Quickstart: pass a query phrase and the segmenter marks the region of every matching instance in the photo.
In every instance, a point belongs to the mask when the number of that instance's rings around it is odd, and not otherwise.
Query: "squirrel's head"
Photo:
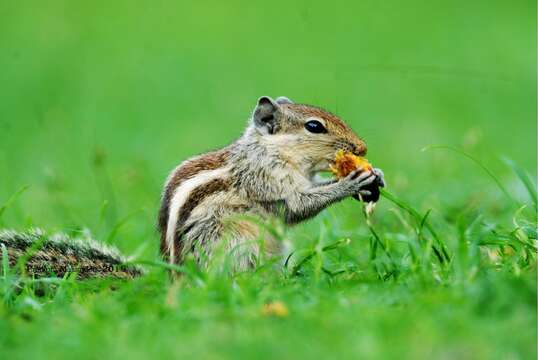
[[[260,98],[253,112],[251,127],[265,146],[277,153],[282,158],[298,168],[308,176],[320,171],[328,170],[330,165],[334,160],[337,150],[343,150],[361,156],[366,154],[366,143],[356,135],[350,127],[334,114],[315,106],[294,103],[286,97],[280,97],[275,100],[265,96]]]

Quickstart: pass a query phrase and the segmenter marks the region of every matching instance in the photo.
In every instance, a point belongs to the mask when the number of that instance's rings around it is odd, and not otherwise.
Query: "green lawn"
[[[87,232],[148,264],[148,275],[130,282],[49,279],[44,283],[18,277],[12,270],[0,273],[0,358],[91,358],[392,358],[535,359],[537,355],[536,196],[537,151],[536,98],[536,3],[531,1],[396,1],[324,2],[318,1],[228,2],[107,1],[54,1],[0,2],[0,227],[22,230],[33,227],[76,234]],[[266,263],[253,273],[230,274],[220,265],[203,272],[187,262],[182,282],[173,286],[158,261],[158,238],[155,227],[161,187],[169,171],[187,157],[231,143],[239,136],[260,95],[281,96],[329,108],[348,122],[369,144],[368,160],[385,171],[388,187],[367,227],[360,203],[350,199],[331,207],[313,220],[290,229],[277,229],[296,249],[289,267]],[[288,313],[268,314],[264,304],[279,304]]]

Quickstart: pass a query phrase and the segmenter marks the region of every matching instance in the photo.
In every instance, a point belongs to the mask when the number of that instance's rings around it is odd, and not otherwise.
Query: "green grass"
[[[426,2],[412,1],[311,2],[160,2],[51,2],[0,2],[0,227],[22,230],[32,226],[75,234],[85,231],[145,263],[150,273],[134,281],[75,281],[74,277],[37,279],[22,277],[2,262],[0,277],[0,358],[288,358],[498,358],[533,359],[537,357],[536,196],[536,6],[535,2],[477,1]],[[290,229],[278,227],[274,230],[293,243],[295,251],[287,266],[266,263],[254,272],[231,275],[220,262],[205,272],[187,262],[181,285],[172,285],[158,257],[158,236],[154,231],[161,187],[170,169],[189,156],[228,144],[239,136],[258,96],[288,96],[293,100],[327,107],[345,119],[369,144],[368,160],[385,171],[389,188],[367,222],[358,201],[349,200],[332,207],[313,220]],[[281,301],[290,312],[284,317],[263,315],[263,304]]]

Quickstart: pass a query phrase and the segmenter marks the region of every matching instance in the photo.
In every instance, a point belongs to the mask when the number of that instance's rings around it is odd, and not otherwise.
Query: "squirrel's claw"
[[[374,168],[372,172],[376,175],[377,183],[379,186],[380,187],[386,187],[386,182],[384,176],[384,174],[382,170],[378,168]]]

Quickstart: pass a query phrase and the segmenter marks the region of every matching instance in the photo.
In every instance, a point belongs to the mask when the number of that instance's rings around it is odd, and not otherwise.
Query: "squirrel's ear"
[[[281,104],[293,104],[293,101],[292,101],[288,98],[284,96],[280,96],[276,100],[275,99],[276,103],[283,105]]]
[[[263,96],[258,100],[257,105],[254,111],[253,116],[253,121],[256,127],[260,129],[264,133],[268,134],[272,134],[276,132],[277,128],[277,120],[276,113],[279,111],[280,105],[268,96]]]
[[[275,101],[279,104],[293,104],[293,102],[288,98],[284,96],[279,96]]]

